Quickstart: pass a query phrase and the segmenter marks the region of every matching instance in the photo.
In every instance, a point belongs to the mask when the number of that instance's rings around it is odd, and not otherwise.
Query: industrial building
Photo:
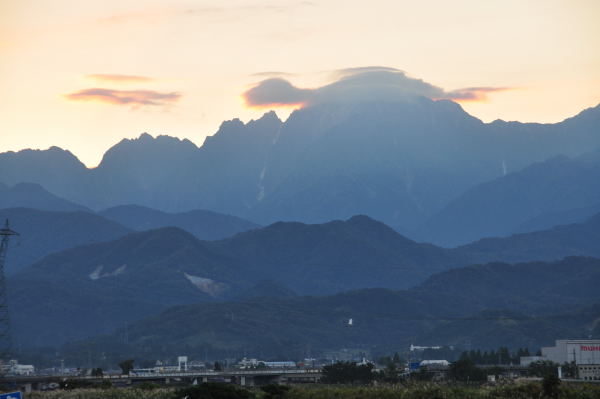
[[[559,364],[569,363],[573,362],[577,365],[600,365],[600,340],[556,340],[555,346],[551,347],[545,347],[541,348],[542,356],[546,359]]]
[[[578,375],[580,379],[587,380],[600,380],[600,340],[557,340],[555,347],[543,347],[541,350],[542,356],[546,359],[559,364],[570,363],[574,363],[577,367]]]

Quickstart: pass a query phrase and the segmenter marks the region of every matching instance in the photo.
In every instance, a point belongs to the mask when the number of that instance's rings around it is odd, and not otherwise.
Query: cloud
[[[226,2],[216,3],[218,5],[206,6],[200,6],[188,8],[184,8],[177,6],[164,6],[152,8],[147,8],[140,12],[123,13],[104,16],[96,20],[98,22],[102,24],[129,24],[133,22],[145,22],[152,23],[179,17],[196,17],[212,19],[216,18],[218,22],[227,19],[237,22],[240,17],[249,17],[271,13],[280,14],[293,12],[298,9],[317,6],[316,3],[309,1],[294,1],[290,2],[272,1],[268,2],[260,1],[256,3],[243,3],[230,5]]]
[[[392,67],[376,66],[366,66],[364,67],[356,67],[340,69],[333,72],[333,76],[339,79],[340,78],[357,74],[369,72],[403,72],[400,70]]]
[[[487,94],[490,93],[510,90],[513,88],[505,87],[470,87],[466,88],[454,90],[448,93],[448,98],[457,101],[483,101],[487,100]]]
[[[369,67],[350,68],[338,70],[333,73],[334,82],[314,89],[308,89],[296,87],[281,77],[263,80],[242,94],[246,104],[250,107],[305,105],[327,102],[362,101],[367,100],[385,100],[408,99],[418,97],[427,97],[435,100],[444,99],[459,101],[484,101],[488,93],[510,89],[505,87],[471,87],[447,91],[442,88],[419,79],[410,77],[404,72],[394,68],[378,66],[367,66]]]
[[[304,105],[308,100],[312,98],[314,94],[314,90],[308,89],[300,89],[295,87],[287,80],[280,78],[271,78],[262,81],[257,85],[244,93],[243,97],[247,105],[253,107],[286,106]]]
[[[104,82],[128,83],[149,82],[155,80],[150,77],[133,75],[111,74],[91,74],[86,76],[86,78]]]
[[[181,96],[178,92],[162,93],[150,90],[120,90],[100,88],[89,88],[65,95],[66,98],[73,101],[95,101],[118,105],[130,105],[134,107],[145,106],[157,106],[166,105],[178,101]]]
[[[268,77],[268,78],[277,77],[291,77],[297,75],[293,73],[292,73],[277,71],[265,71],[263,72],[259,72],[251,74],[250,76],[263,78]]]

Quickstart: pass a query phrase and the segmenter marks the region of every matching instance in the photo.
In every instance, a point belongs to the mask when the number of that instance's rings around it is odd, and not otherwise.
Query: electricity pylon
[[[7,364],[10,359],[11,349],[12,343],[10,331],[10,322],[8,304],[8,296],[4,268],[7,250],[10,237],[18,235],[18,233],[10,229],[8,219],[7,219],[3,228],[0,229],[0,364]],[[2,372],[0,368],[0,375]]]

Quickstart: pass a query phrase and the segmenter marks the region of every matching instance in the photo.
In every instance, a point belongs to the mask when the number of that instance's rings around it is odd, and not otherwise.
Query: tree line
[[[460,360],[469,360],[475,364],[480,365],[496,365],[519,364],[521,357],[531,356],[528,348],[520,348],[516,351],[511,353],[507,347],[500,347],[498,350],[482,351],[480,349],[461,352]]]

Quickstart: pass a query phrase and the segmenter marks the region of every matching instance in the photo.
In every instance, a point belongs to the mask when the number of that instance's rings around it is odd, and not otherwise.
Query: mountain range
[[[0,183],[0,209],[11,208],[29,208],[46,211],[91,211],[90,209],[83,206],[56,196],[48,192],[41,186],[37,184],[27,183],[18,183],[10,187],[4,184]]]
[[[369,289],[322,297],[297,297],[285,299],[261,298],[243,301],[179,306],[127,326],[127,340],[123,339],[126,330],[122,328],[110,335],[98,337],[66,346],[66,352],[75,357],[87,351],[106,354],[110,357],[127,356],[144,359],[174,357],[185,347],[186,354],[194,358],[213,357],[240,357],[245,353],[259,354],[263,357],[304,358],[309,350],[314,354],[346,348],[395,351],[412,343],[447,345],[462,344],[473,337],[480,348],[495,348],[498,343],[518,347],[524,343],[534,348],[551,343],[557,337],[554,333],[569,332],[572,339],[600,333],[597,327],[600,308],[587,305],[600,301],[600,292],[595,288],[600,280],[600,260],[591,258],[568,258],[561,261],[549,263],[537,262],[511,265],[499,263],[455,269],[435,275],[421,285],[407,291],[393,291],[382,289]],[[488,342],[481,342],[483,332],[488,333]],[[553,305],[552,312],[548,313],[549,300]]]
[[[111,241],[81,246],[51,254],[9,278],[15,327],[23,341],[40,345],[85,337],[93,333],[104,332],[175,305],[248,299],[253,297],[284,298],[300,295],[329,295],[345,291],[377,287],[394,290],[408,289],[429,280],[429,284],[435,283],[434,274],[470,264],[504,261],[558,260],[570,255],[599,256],[597,243],[600,236],[600,214],[584,223],[562,226],[546,231],[518,235],[506,238],[487,239],[454,249],[445,249],[429,244],[420,244],[402,236],[386,225],[364,216],[314,225],[291,222],[280,222],[217,241],[201,241],[188,232],[173,227],[132,233]],[[458,295],[463,291],[490,290],[495,287],[481,277],[468,279],[472,287],[460,285],[467,272],[463,270],[454,281],[449,271],[443,281],[451,284],[440,289]],[[522,274],[523,290],[535,283],[521,269],[504,266],[502,274],[486,273],[499,279],[510,272],[514,282]],[[511,308],[531,308],[525,297],[509,296]],[[32,320],[43,327],[43,334],[31,329]],[[534,271],[543,275],[543,264]],[[582,281],[581,294],[587,285]],[[498,290],[503,285],[496,280]],[[504,303],[495,303],[501,309]]]
[[[7,209],[0,209],[0,220],[8,219],[12,229],[18,232],[20,236],[11,238],[6,257],[5,272],[9,276],[52,253],[87,244],[98,242],[114,240],[133,231],[117,223],[86,211],[67,212],[47,211],[24,208],[11,208]]]
[[[545,229],[560,224],[565,224],[581,221],[597,212],[600,207],[600,149],[574,158],[559,156],[531,165],[521,170],[471,188],[454,200],[424,225],[424,237],[427,241],[450,246],[467,243],[482,237],[491,237],[506,236],[516,232]]]
[[[328,294],[350,289],[372,287],[407,288],[425,279],[431,274],[461,264],[457,254],[426,244],[419,244],[403,237],[385,225],[363,216],[319,225],[305,225],[298,223],[277,223],[267,227],[238,234],[232,238],[216,241],[200,241],[188,232],[172,227],[129,234],[112,241],[81,246],[51,254],[9,278],[14,326],[25,343],[45,344],[77,338],[101,331],[109,331],[125,322],[155,313],[172,305],[223,300],[247,296],[249,291],[258,296],[273,296],[264,280],[275,280],[280,292],[294,292],[305,295]],[[42,333],[31,329],[32,319],[38,325],[43,325]]]
[[[214,240],[226,238],[241,232],[261,227],[249,221],[233,216],[205,210],[195,210],[179,213],[169,213],[136,205],[124,205],[111,208],[98,212],[101,216],[114,221],[131,229],[139,231],[155,229],[163,227],[176,227],[188,231],[198,238],[204,240]]]
[[[557,226],[546,230],[516,234],[506,237],[487,238],[453,249],[464,255],[471,263],[477,263],[497,260],[507,262],[518,262],[540,260],[554,260],[569,256],[581,255],[585,256],[600,257],[600,212],[583,222]]]
[[[510,174],[560,155],[573,158],[600,147],[600,106],[586,110],[574,117],[555,124],[503,122],[484,123],[468,114],[458,104],[445,100],[433,101],[421,96],[394,100],[347,103],[322,103],[294,111],[284,123],[272,112],[246,124],[236,120],[226,122],[198,148],[192,142],[164,136],[153,138],[145,133],[137,139],[122,141],[107,151],[97,169],[88,169],[71,153],[55,147],[44,151],[27,150],[0,154],[0,182],[7,184],[30,182],[41,184],[52,193],[96,210],[119,205],[136,204],[170,212],[204,209],[243,217],[261,224],[290,220],[317,223],[364,214],[382,221],[410,237],[430,240],[443,245],[461,244],[489,235],[513,233],[523,223],[544,213],[598,205],[572,198],[553,198],[551,206],[534,203],[525,208],[518,200],[504,202],[501,209],[516,210],[514,217],[499,210],[500,220],[485,216],[486,224],[477,222],[478,209],[489,210],[494,191],[477,188],[481,184],[495,184],[494,179],[505,178],[510,186]],[[471,207],[474,213],[466,215],[463,232],[453,234],[452,227]],[[498,227],[485,230],[487,221],[498,222]],[[552,170],[547,173],[550,180],[561,177]]]
[[[173,226],[182,228],[201,239],[212,240],[225,238],[240,232],[260,227],[258,225],[240,218],[209,211],[195,210],[179,214],[172,214],[144,207],[131,205],[112,208],[96,213],[86,208],[52,195],[38,185],[21,183],[8,190],[8,194],[0,197],[0,201],[7,205],[15,205],[20,207],[0,209],[0,220],[9,220],[11,228],[20,234],[11,241],[8,251],[5,273],[10,275],[52,253],[86,244],[108,241],[121,237],[135,230],[145,230]],[[38,209],[25,208],[29,205]]]
[[[192,357],[257,355],[272,357],[299,357],[344,348],[389,351],[411,343],[459,345],[467,339],[480,347],[504,345],[542,345],[564,334],[572,338],[599,335],[600,222],[600,104],[560,123],[542,124],[496,121],[484,124],[451,101],[407,96],[366,101],[320,102],[295,110],[284,122],[272,111],[253,121],[228,120],[199,147],[188,140],[143,134],[136,139],[124,139],[106,152],[98,168],[87,168],[71,152],[58,148],[0,153],[0,216],[22,235],[11,241],[6,270],[15,343],[30,348],[66,344],[61,355],[70,358],[106,355],[103,360],[129,355],[142,358],[171,356],[182,350]]]
[[[165,228],[141,233],[132,233],[114,241],[86,245],[52,254],[15,274],[8,281],[12,319],[15,333],[21,341],[31,344],[53,344],[99,332],[108,331],[130,320],[149,315],[176,304],[209,301],[230,290],[234,282],[243,286],[243,281],[236,279],[234,264],[213,251],[191,234],[177,228]],[[214,281],[208,278],[216,276],[218,280]]]

